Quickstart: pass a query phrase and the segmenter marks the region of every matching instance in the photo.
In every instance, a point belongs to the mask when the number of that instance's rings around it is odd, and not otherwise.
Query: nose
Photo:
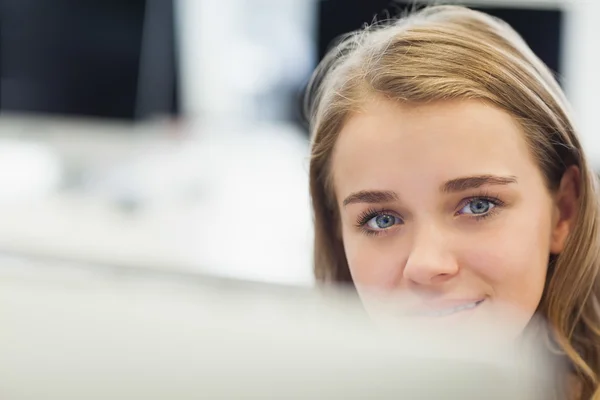
[[[414,284],[425,286],[439,284],[447,281],[458,274],[459,270],[459,266],[448,245],[448,237],[439,229],[432,224],[427,225],[429,226],[422,227],[414,234],[413,241],[403,272],[403,278]]]

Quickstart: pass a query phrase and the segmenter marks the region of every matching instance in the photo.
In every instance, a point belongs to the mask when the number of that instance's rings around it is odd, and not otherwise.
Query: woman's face
[[[343,242],[352,278],[364,302],[369,307],[366,294],[371,290],[400,295],[405,301],[400,310],[428,321],[454,321],[484,317],[495,319],[510,306],[519,310],[518,328],[523,329],[538,307],[544,288],[549,254],[562,251],[568,228],[561,217],[561,200],[547,189],[542,174],[530,153],[522,131],[510,115],[490,105],[472,100],[440,102],[426,105],[403,105],[385,100],[374,100],[348,120],[341,132],[333,153],[332,166],[334,189],[340,212]]]

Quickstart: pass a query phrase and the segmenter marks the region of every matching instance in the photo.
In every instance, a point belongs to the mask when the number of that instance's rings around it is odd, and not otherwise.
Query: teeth
[[[481,302],[480,300],[479,302],[475,302],[463,305],[449,309],[429,312],[424,314],[424,316],[429,317],[441,317],[446,316],[465,310],[472,309],[479,305]]]

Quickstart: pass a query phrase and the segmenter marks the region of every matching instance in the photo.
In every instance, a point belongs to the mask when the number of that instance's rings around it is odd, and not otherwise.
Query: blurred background
[[[176,274],[205,274],[263,282],[308,286],[313,283],[311,267],[312,241],[308,178],[309,137],[301,111],[302,91],[314,67],[336,36],[401,11],[414,2],[373,0],[0,0],[0,254],[5,257],[21,257],[138,271],[157,271]],[[595,166],[600,168],[600,143],[595,116],[600,83],[600,56],[596,41],[600,34],[600,2],[593,0],[477,0],[455,2],[481,9],[506,20],[523,35],[535,52],[555,71],[573,106],[583,140]]]

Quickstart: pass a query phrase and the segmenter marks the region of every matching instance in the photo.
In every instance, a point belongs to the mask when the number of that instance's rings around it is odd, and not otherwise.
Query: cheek
[[[531,210],[523,215],[514,214],[513,218],[505,220],[502,226],[481,236],[478,241],[479,246],[473,246],[470,250],[465,249],[462,253],[464,257],[458,262],[468,268],[490,286],[496,299],[512,304],[528,312],[532,312],[537,308],[544,288],[549,252],[549,246],[550,216],[538,211]]]
[[[353,281],[359,290],[362,287],[368,287],[373,289],[386,290],[392,289],[396,286],[401,269],[399,267],[399,257],[402,251],[400,244],[381,238],[372,238],[354,234],[344,234],[344,246],[349,267]]]

